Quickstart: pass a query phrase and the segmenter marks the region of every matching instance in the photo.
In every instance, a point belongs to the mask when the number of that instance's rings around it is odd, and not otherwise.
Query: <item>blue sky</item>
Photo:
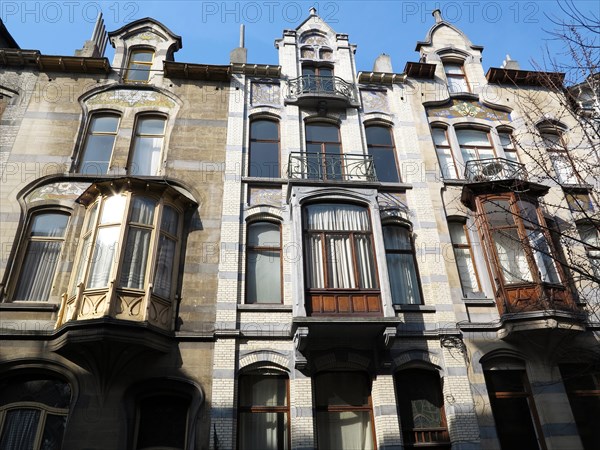
[[[272,42],[282,35],[283,29],[294,28],[307,17],[309,8],[314,5],[320,14],[337,32],[349,34],[350,41],[358,46],[356,57],[358,70],[371,70],[375,59],[381,52],[391,55],[395,72],[402,72],[406,61],[416,61],[419,55],[414,50],[416,42],[424,39],[428,30],[434,22],[431,11],[437,7],[441,9],[445,19],[462,29],[474,44],[485,46],[483,63],[484,68],[500,66],[506,54],[519,61],[523,69],[532,69],[531,60],[541,61],[541,50],[548,41],[548,35],[545,31],[555,28],[547,16],[561,16],[562,12],[555,1],[440,1],[436,2],[416,1],[285,1],[268,0],[232,2],[226,1],[65,1],[30,2],[2,0],[0,4],[0,15],[13,36],[23,49],[37,49],[46,54],[72,55],[91,35],[97,13],[102,10],[108,31],[114,30],[133,20],[149,16],[157,19],[183,38],[183,49],[175,54],[176,61],[196,63],[228,64],[230,50],[238,45],[240,23],[245,24],[249,63],[277,64],[277,54]],[[600,14],[598,1],[575,1],[580,11]],[[553,53],[559,55],[561,47],[555,42],[550,42]],[[110,44],[106,55],[112,59]]]

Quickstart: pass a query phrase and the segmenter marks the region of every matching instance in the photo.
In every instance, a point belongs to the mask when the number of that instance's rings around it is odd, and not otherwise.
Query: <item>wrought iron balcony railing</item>
[[[467,162],[465,169],[465,179],[469,182],[475,183],[478,182],[484,182],[504,180],[516,180],[527,181],[527,173],[524,165],[504,158],[487,158],[489,159],[472,160]]]
[[[323,153],[315,153],[293,152],[289,155],[288,170],[288,179],[302,179],[328,181],[377,181],[372,155],[354,155],[348,154],[344,155]]]
[[[287,94],[288,100],[296,101],[304,97],[325,97],[341,99],[347,103],[352,104],[357,103],[357,92],[354,83],[349,83],[338,77],[331,76],[304,75],[287,81],[287,86],[288,90]]]

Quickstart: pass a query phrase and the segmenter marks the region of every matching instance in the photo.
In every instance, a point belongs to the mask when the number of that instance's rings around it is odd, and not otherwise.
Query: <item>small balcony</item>
[[[321,102],[325,101],[328,107],[347,107],[358,106],[358,96],[356,87],[353,83],[349,83],[339,77],[331,76],[305,75],[287,81],[287,92],[286,103],[306,107],[317,107]]]
[[[297,179],[305,180],[328,181],[350,181],[373,182],[377,181],[373,159],[371,155],[353,155],[349,154],[341,155],[337,154],[292,152],[289,157],[288,164],[288,178],[292,180]]]
[[[472,160],[467,162],[465,169],[465,179],[470,183],[481,183],[508,180],[514,180],[527,181],[527,173],[524,165],[504,158],[488,158],[490,159]]]

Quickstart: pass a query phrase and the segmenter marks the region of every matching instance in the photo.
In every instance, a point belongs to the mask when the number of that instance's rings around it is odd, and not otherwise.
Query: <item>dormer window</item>
[[[447,81],[448,89],[451,94],[469,92],[471,92],[469,86],[464,70],[463,62],[453,62],[444,61],[443,66]]]
[[[149,81],[151,69],[154,57],[154,50],[150,49],[136,49],[131,52],[125,78],[125,82],[141,82],[145,83]]]

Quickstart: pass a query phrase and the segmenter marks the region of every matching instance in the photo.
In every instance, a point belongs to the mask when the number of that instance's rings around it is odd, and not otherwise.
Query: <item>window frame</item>
[[[84,163],[84,159],[87,152],[90,139],[93,136],[113,136],[112,146],[108,155],[107,164],[107,170],[105,173],[101,173],[98,175],[106,175],[110,170],[115,151],[116,143],[120,128],[122,119],[122,115],[120,111],[106,110],[99,110],[91,113],[88,119],[83,144],[79,153],[78,164],[77,163],[76,173],[80,173],[88,176],[88,172],[83,172],[83,165],[88,163]],[[118,118],[115,132],[94,132],[91,127],[97,117],[114,117]],[[95,173],[91,175],[96,175]]]
[[[454,128],[455,133],[459,147],[463,167],[465,167],[469,161],[479,161],[493,158],[497,158],[497,152],[491,137],[491,128],[484,128],[476,126],[462,126],[457,124]],[[469,144],[462,144],[459,135],[461,131],[476,131],[481,133],[485,133],[488,141],[488,146],[481,146]],[[476,158],[466,160],[464,157],[465,152],[462,149],[471,150],[475,150]],[[481,158],[480,149],[484,149],[491,150],[493,156],[490,158]]]
[[[463,278],[464,278],[465,274],[461,273],[460,267],[458,265],[458,261],[457,250],[467,250],[475,273],[475,280],[477,284],[477,290],[468,291],[473,294],[483,292],[483,286],[480,277],[478,267],[477,269],[475,254],[473,248],[471,236],[466,221],[462,220],[452,220],[448,220],[451,243],[455,259],[457,270],[461,284],[461,290],[462,288],[464,299],[469,297],[468,293],[465,289]],[[460,226],[465,237],[466,244],[456,243],[452,238],[452,233],[450,229],[451,226]]]
[[[245,283],[245,304],[260,305],[262,304],[271,305],[283,304],[283,271],[282,230],[282,226],[280,222],[273,220],[256,220],[246,224],[246,250]],[[253,302],[249,301],[248,285],[249,275],[249,261],[251,256],[251,252],[265,252],[263,251],[274,252],[279,252],[279,271],[280,287],[279,302],[261,302],[256,299]],[[253,225],[266,223],[278,226],[279,238],[279,246],[254,246],[249,244],[249,233],[250,229]]]
[[[373,164],[375,167],[375,171],[377,174],[377,170],[375,160],[375,155],[371,152],[371,148],[377,149],[380,151],[391,152],[394,165],[394,171],[396,176],[396,180],[381,180],[378,175],[376,180],[380,181],[394,183],[401,183],[402,181],[400,174],[399,166],[396,151],[393,129],[390,125],[378,123],[365,123],[365,134],[368,154],[373,158]],[[385,129],[388,131],[390,138],[390,145],[369,143],[368,134],[367,130],[370,128],[376,128]]]
[[[600,278],[600,231],[599,229],[600,225],[594,222],[588,221],[580,221],[576,223],[577,232],[584,247],[586,255],[591,267],[592,272],[594,276]],[[593,231],[585,233],[581,230],[585,228],[591,228]],[[596,241],[596,245],[589,242]],[[595,233],[595,237],[591,235]]]
[[[242,439],[241,426],[242,422],[241,418],[241,414],[262,414],[266,413],[285,414],[287,426],[285,433],[285,442],[282,443],[284,448],[291,449],[291,427],[292,429],[291,419],[290,376],[283,371],[271,369],[244,370],[239,376],[237,380],[237,391],[238,395],[237,408],[237,431],[236,435],[237,443],[236,448],[241,449]],[[286,405],[282,406],[242,406],[241,401],[242,395],[241,395],[243,379],[251,376],[274,377],[285,379],[286,387]]]
[[[326,181],[333,180],[339,180],[344,179],[345,175],[344,159],[344,154],[341,136],[341,130],[339,124],[327,121],[310,121],[305,123],[304,130],[304,148],[307,161],[307,175],[309,179],[313,179],[311,176],[312,174],[310,169],[311,165],[311,155],[316,156],[319,170],[315,179]],[[319,140],[308,140],[308,128],[312,126],[325,126],[337,129],[337,141],[333,141]],[[335,158],[339,158],[339,171],[336,173],[334,164],[333,171],[330,175],[331,168],[328,165],[328,156],[333,157],[335,163]],[[339,146],[339,153],[327,152],[328,145]],[[308,151],[308,145],[320,145],[320,152]]]
[[[560,185],[580,185],[581,183],[575,168],[564,136],[565,131],[557,127],[549,128],[541,125],[538,129],[542,143],[550,160],[551,165],[555,175],[555,180]],[[567,170],[569,173],[565,175],[563,180],[563,175],[561,175],[560,166],[561,162],[563,164],[562,168]],[[557,144],[554,144],[553,139],[548,136],[552,136],[557,140]]]
[[[274,118],[266,117],[255,117],[250,121],[249,132],[248,162],[248,176],[250,177],[271,178],[269,179],[277,178],[281,178],[281,126],[280,121]],[[277,164],[275,170],[275,177],[270,173],[266,177],[258,175],[252,173],[253,163],[252,164],[253,150],[253,143],[264,143],[277,144]],[[272,139],[265,139],[257,138],[252,135],[252,126],[255,122],[259,122],[262,121],[276,123],[277,133],[276,140]],[[269,167],[269,172],[272,170]]]
[[[10,297],[13,302],[44,303],[48,303],[52,297],[52,289],[55,285],[59,267],[59,263],[65,250],[65,243],[70,230],[72,211],[55,205],[33,209],[29,214],[24,231],[20,240],[18,251],[18,265],[13,267],[15,274]],[[35,300],[17,299],[16,296],[20,286],[21,280],[24,275],[23,271],[25,263],[27,259],[29,247],[34,242],[59,242],[60,246],[54,266],[54,273],[52,276],[47,297],[43,300]],[[64,229],[63,237],[46,236],[36,237],[31,235],[33,230],[32,228],[36,218],[45,215],[61,215],[66,216],[67,220]],[[35,278],[28,274],[31,281]]]
[[[446,77],[447,85],[450,95],[454,95],[464,93],[472,93],[472,89],[465,71],[464,66],[465,61],[456,59],[442,59],[443,70]],[[454,91],[451,87],[452,85],[451,80],[464,80],[467,90]],[[461,74],[456,74],[448,73],[447,67],[450,66],[459,67],[461,71]]]
[[[393,274],[387,259],[388,254],[395,255],[411,255],[412,263],[412,267],[416,281],[417,287],[417,292],[419,296],[418,301],[414,303],[401,303],[394,301],[391,279],[390,282],[390,293],[392,297],[392,303],[394,306],[413,305],[424,305],[424,299],[420,275],[416,257],[416,250],[411,228],[401,221],[389,220],[382,223],[382,238],[385,232],[384,229],[388,227],[398,228],[405,232],[410,244],[411,249],[391,249],[385,246],[385,238],[384,241],[384,248],[389,279],[392,278]]]
[[[124,83],[132,83],[149,84],[152,73],[152,67],[154,63],[156,56],[156,49],[152,47],[142,46],[137,46],[130,49],[129,51],[126,70],[123,79]],[[139,69],[132,69],[132,64],[137,64],[149,67],[147,70],[148,77],[144,80],[136,80],[128,78],[130,71],[135,70],[141,70]],[[136,53],[141,53],[144,52],[152,52],[152,57],[150,62],[146,61],[138,61],[134,59]]]
[[[512,162],[516,163],[521,164],[515,138],[514,137],[513,130],[505,128],[496,129],[500,145],[504,154],[504,158]],[[502,140],[502,135],[506,136],[509,140],[510,144],[505,145]],[[509,157],[509,154],[514,156]]]
[[[165,157],[165,151],[167,135],[167,129],[169,118],[167,115],[157,111],[147,111],[136,115],[127,163],[127,174],[134,177],[141,176],[161,176],[163,173],[163,165]],[[138,138],[141,139],[147,138],[162,139],[158,160],[158,166],[157,166],[154,174],[142,174],[138,167],[135,172],[133,171],[134,167],[133,166],[136,155],[139,150],[138,143]],[[159,119],[163,121],[163,134],[157,134],[141,133],[140,128],[142,122],[147,119]]]
[[[457,180],[462,179],[462,174],[459,173],[456,158],[454,154],[449,134],[449,127],[445,125],[435,124],[431,124],[431,134],[434,145],[442,179]],[[444,151],[447,150],[451,159],[454,176],[452,176],[452,173],[448,173],[449,177],[446,177],[446,172],[451,170],[448,166],[442,166],[440,158],[441,151]],[[434,136],[434,130],[438,130],[443,131],[447,144],[439,144]]]

